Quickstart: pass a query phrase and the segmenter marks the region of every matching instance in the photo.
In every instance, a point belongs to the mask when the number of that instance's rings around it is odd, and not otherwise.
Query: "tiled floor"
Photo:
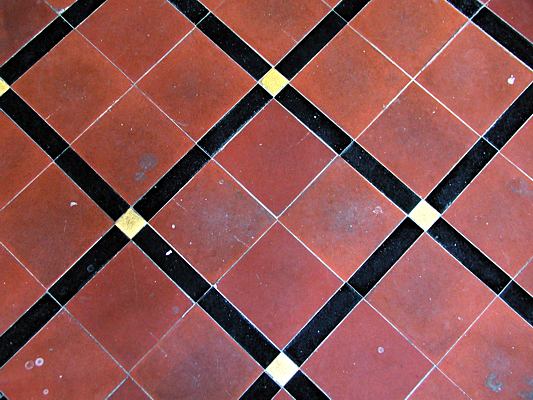
[[[325,399],[378,400],[533,399],[533,132],[530,118],[533,111],[533,1],[525,0],[0,0],[0,393],[0,399],[21,400]]]

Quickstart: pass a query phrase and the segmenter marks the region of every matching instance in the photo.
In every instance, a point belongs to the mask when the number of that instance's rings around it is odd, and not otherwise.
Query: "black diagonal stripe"
[[[338,154],[339,154],[348,147],[352,140],[348,135],[328,118],[317,108],[306,99],[296,90],[292,86],[288,85],[276,96],[276,99],[314,133],[319,137]]]
[[[74,297],[96,274],[99,271],[130,241],[117,227],[113,226],[110,230],[95,243],[92,248],[79,259],[49,290],[49,293],[63,306]]]
[[[281,388],[264,372],[246,391],[240,398],[240,400],[271,400],[278,392]]]
[[[340,288],[310,321],[306,325],[287,346],[284,351],[296,364],[302,365],[305,361],[356,305],[361,300],[361,296],[350,286],[346,284]]]
[[[472,20],[478,26],[500,44],[531,68],[533,68],[533,46],[526,38],[517,32],[510,26],[496,15],[492,11],[485,7],[476,14]]]
[[[443,247],[492,290],[497,294],[501,292],[509,282],[512,279],[481,252],[448,223],[441,217],[428,231],[429,235],[431,236]]]
[[[333,10],[338,14],[345,20],[348,22],[356,16],[371,0],[342,0]]]
[[[194,25],[198,24],[210,11],[202,5],[199,1],[195,0],[167,0],[172,4],[190,20]]]
[[[501,149],[523,125],[533,113],[533,83],[524,91],[502,115],[490,129],[485,133],[484,138],[498,149]]]
[[[47,292],[0,337],[0,368],[17,352],[43,327],[59,312],[60,306]]]
[[[288,79],[292,79],[336,34],[346,25],[346,21],[336,13],[332,11],[322,20],[276,65],[276,69]]]
[[[261,86],[257,85],[230,110],[219,122],[206,133],[197,144],[208,153],[212,157],[236,134],[240,131],[240,129],[260,111],[272,98]]]
[[[147,225],[132,239],[138,245],[141,250],[146,253],[159,268],[168,275],[170,279],[176,283],[194,301],[198,301],[209,289],[210,285],[191,265],[172,249],[172,248],[151,226]]]
[[[251,75],[257,80],[264,76],[271,68],[269,64],[258,54],[252,49],[213,14],[209,14],[198,24],[198,28],[205,34],[225,52],[229,56]]]
[[[51,127],[10,88],[4,95],[0,96],[0,108],[33,140],[53,159],[57,158],[68,146],[67,142]]]
[[[426,201],[442,214],[494,156],[498,151],[485,140],[481,138],[454,167],[448,174],[427,197]]]
[[[475,0],[448,0],[448,2],[461,12],[467,17],[469,18],[473,16],[482,6],[482,5],[479,1]]]
[[[416,194],[397,178],[356,142],[352,142],[352,144],[340,155],[361,174],[400,208],[407,214],[420,202],[420,198]]]
[[[424,231],[409,218],[406,218],[387,238],[378,248],[363,264],[348,281],[351,286],[362,296],[366,296],[369,292],[393,266],[396,262],[420,236]]]
[[[198,146],[194,146],[191,150],[174,165],[134,206],[134,209],[147,221],[151,219],[176,194],[210,159]]]
[[[73,28],[60,17],[58,17],[53,21],[42,31],[23,47],[12,57],[0,67],[0,77],[10,85],[16,81],[20,77],[47,53],[71,31]]]
[[[113,188],[98,175],[79,155],[70,148],[68,148],[57,158],[56,163],[96,204],[114,220],[117,220],[129,207],[128,203],[119,195],[115,192]]]
[[[319,388],[304,374],[300,371],[298,371],[285,386],[285,389],[297,400],[325,400],[329,399],[327,395]]]
[[[505,289],[501,294],[501,298],[512,308],[525,320],[531,325],[533,326],[533,300],[532,296],[519,285],[516,282],[512,281]]]
[[[78,0],[67,9],[67,10],[62,13],[62,16],[71,26],[76,27],[88,17],[99,7],[107,0]]]
[[[239,343],[264,369],[275,359],[279,352],[273,344],[260,332],[213,287],[207,293],[198,303],[237,343]]]

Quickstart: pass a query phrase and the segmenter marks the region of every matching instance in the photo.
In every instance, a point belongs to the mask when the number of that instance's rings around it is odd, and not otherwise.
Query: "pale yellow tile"
[[[299,369],[298,366],[283,353],[280,353],[265,370],[270,377],[277,383],[282,387],[294,376]]]
[[[127,237],[131,239],[148,223],[140,215],[131,208],[130,208],[117,220],[115,224]]]
[[[440,213],[424,200],[421,200],[417,205],[411,212],[409,216],[413,221],[423,229],[427,230],[439,219]]]
[[[5,81],[0,78],[0,96],[1,96],[10,89],[10,87]]]
[[[283,75],[276,70],[277,69],[272,68],[271,70],[266,73],[260,81],[261,86],[263,86],[272,96],[276,96],[289,82]]]

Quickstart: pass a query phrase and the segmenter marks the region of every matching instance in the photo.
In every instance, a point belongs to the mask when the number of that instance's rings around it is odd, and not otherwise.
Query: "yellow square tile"
[[[414,209],[410,212],[409,217],[418,225],[424,230],[428,230],[439,218],[441,214],[436,210],[428,203],[424,200],[421,200]]]
[[[10,89],[10,87],[5,81],[0,78],[0,96],[1,96]]]
[[[261,86],[263,86],[272,96],[276,96],[289,82],[283,75],[276,70],[277,69],[272,68],[271,70],[266,73],[260,81]]]
[[[299,369],[298,366],[283,353],[280,353],[265,370],[270,377],[277,383],[282,387],[294,376]]]
[[[140,215],[131,208],[130,208],[117,220],[115,224],[127,237],[131,239],[148,223]]]

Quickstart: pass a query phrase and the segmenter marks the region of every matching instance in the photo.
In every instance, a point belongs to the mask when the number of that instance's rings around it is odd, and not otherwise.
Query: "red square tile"
[[[235,305],[263,332],[280,348],[284,347],[290,340],[321,307],[341,284],[340,280],[317,259],[284,228],[277,223],[271,230],[267,232],[221,281],[219,285],[220,290]]]
[[[463,124],[416,84],[411,84],[357,140],[398,177],[421,196],[425,197],[468,150],[479,137]]]
[[[531,23],[531,19],[533,15],[533,2],[530,0],[492,0],[489,5],[489,8],[496,13],[515,29],[531,41],[533,41],[533,26]]]
[[[0,21],[2,21],[2,27],[0,30],[0,65],[6,61],[38,33],[50,22],[56,17],[55,13],[50,9],[44,1],[40,0],[2,0],[0,8]]]
[[[467,20],[466,18],[445,0],[397,0],[393,2],[389,0],[373,0],[352,20],[351,25],[359,32],[389,56],[411,75],[414,76],[438,51],[457,31]]]
[[[379,283],[369,296],[369,302],[385,315],[387,319],[403,333],[425,354],[436,363],[480,314],[493,298],[492,292],[425,233]]]
[[[245,351],[199,308],[195,307],[191,312],[186,315],[145,359],[141,363],[133,372],[133,376],[148,392],[155,399],[161,400],[188,399],[211,399],[224,400],[237,399],[252,383],[260,373],[261,369]]]
[[[318,140],[308,129],[301,124],[278,103],[274,101],[256,116],[234,140],[216,157],[228,171],[247,188],[264,204],[276,214],[281,213],[290,203],[325,166],[334,156],[333,152]]]
[[[121,73],[79,34],[75,31],[70,34],[40,60],[12,86],[26,101],[37,112],[69,142],[76,138],[80,134],[101,114],[129,88],[129,80]]]
[[[170,328],[187,310],[191,306],[191,302],[169,278],[160,270],[134,245],[130,243],[87,285],[75,297],[68,305],[68,309],[125,368],[130,369]]]
[[[74,144],[75,149],[107,182],[131,204],[132,204],[157,182],[159,178],[175,164],[193,145],[192,141],[142,94],[134,88],[129,92],[81,136]]]
[[[519,284],[533,296],[533,267],[531,263],[532,260],[533,262],[533,258],[530,258],[527,264],[517,277],[516,280]]]
[[[273,218],[228,175],[218,166],[212,162],[202,169],[158,214],[153,221],[153,226],[211,282],[215,282],[258,238],[273,222]]]
[[[282,390],[279,391],[273,399],[274,400],[292,400],[293,398],[293,397],[289,395],[286,391],[282,389]]]
[[[0,316],[0,334],[4,333],[19,317],[35,303],[44,292],[44,289],[35,279],[8,251],[3,245],[0,245],[0,285],[3,294],[0,298],[0,309],[2,309]]]
[[[141,81],[140,86],[176,123],[194,139],[198,139],[230,109],[235,105],[238,101],[253,85],[253,79],[200,31],[196,30],[189,35],[174,49]]]
[[[293,81],[294,86],[350,134],[355,139],[362,131],[409,81],[407,76],[375,50],[356,33],[349,28],[344,28],[296,77]]]
[[[531,150],[533,147],[533,123],[530,119],[513,137],[503,149],[502,153],[507,157],[515,164],[531,177],[533,174],[533,158],[531,154]]]
[[[533,389],[531,379],[531,360],[533,360],[533,331],[529,325],[501,301],[497,299],[453,349],[441,364],[441,369],[473,399],[485,400],[500,399],[504,400],[519,399],[526,399],[530,397]]]
[[[0,208],[4,207],[6,203],[10,200],[46,167],[51,161],[46,155],[37,145],[4,114],[0,112],[0,148],[4,149],[0,158],[0,201]]]
[[[262,55],[271,63],[275,64],[309,32],[326,14],[330,9],[320,0],[295,1],[277,0],[226,0],[216,10],[215,14],[220,18],[234,31]]]
[[[149,397],[143,392],[141,388],[130,379],[127,379],[109,398],[109,400],[149,400]]]
[[[133,80],[137,80],[183,37],[186,33],[192,29],[193,25],[166,0],[108,0],[79,27],[80,31]]]
[[[287,211],[281,218],[284,224],[343,279],[348,279],[362,263],[388,235],[401,220],[403,213],[346,163],[341,158],[332,163]]]
[[[445,218],[502,268],[511,275],[515,275],[530,258],[533,245],[533,237],[530,230],[533,225],[533,214],[531,210],[531,198],[533,191],[533,184],[530,179],[498,154],[494,159],[466,189],[445,213]]]
[[[469,24],[429,66],[418,79],[426,88],[480,134],[484,133],[505,110],[532,80],[533,74],[516,59],[475,26]]]
[[[112,224],[110,219],[66,176],[53,164],[7,206],[0,215],[0,239],[15,255],[45,286],[49,286],[73,264]]]
[[[434,369],[431,373],[416,390],[411,397],[408,398],[411,400],[467,400],[469,399],[460,388],[459,388],[437,369]]]
[[[391,326],[364,302],[361,302],[333,332],[304,365],[304,371],[333,399],[354,399],[355,394],[359,400],[392,399],[404,399],[431,367],[430,363]]]
[[[21,350],[0,370],[0,386],[4,394],[10,399],[73,399],[86,400],[103,399],[124,377],[124,373],[114,361],[96,344],[74,319],[65,312],[61,312],[50,322]]]

